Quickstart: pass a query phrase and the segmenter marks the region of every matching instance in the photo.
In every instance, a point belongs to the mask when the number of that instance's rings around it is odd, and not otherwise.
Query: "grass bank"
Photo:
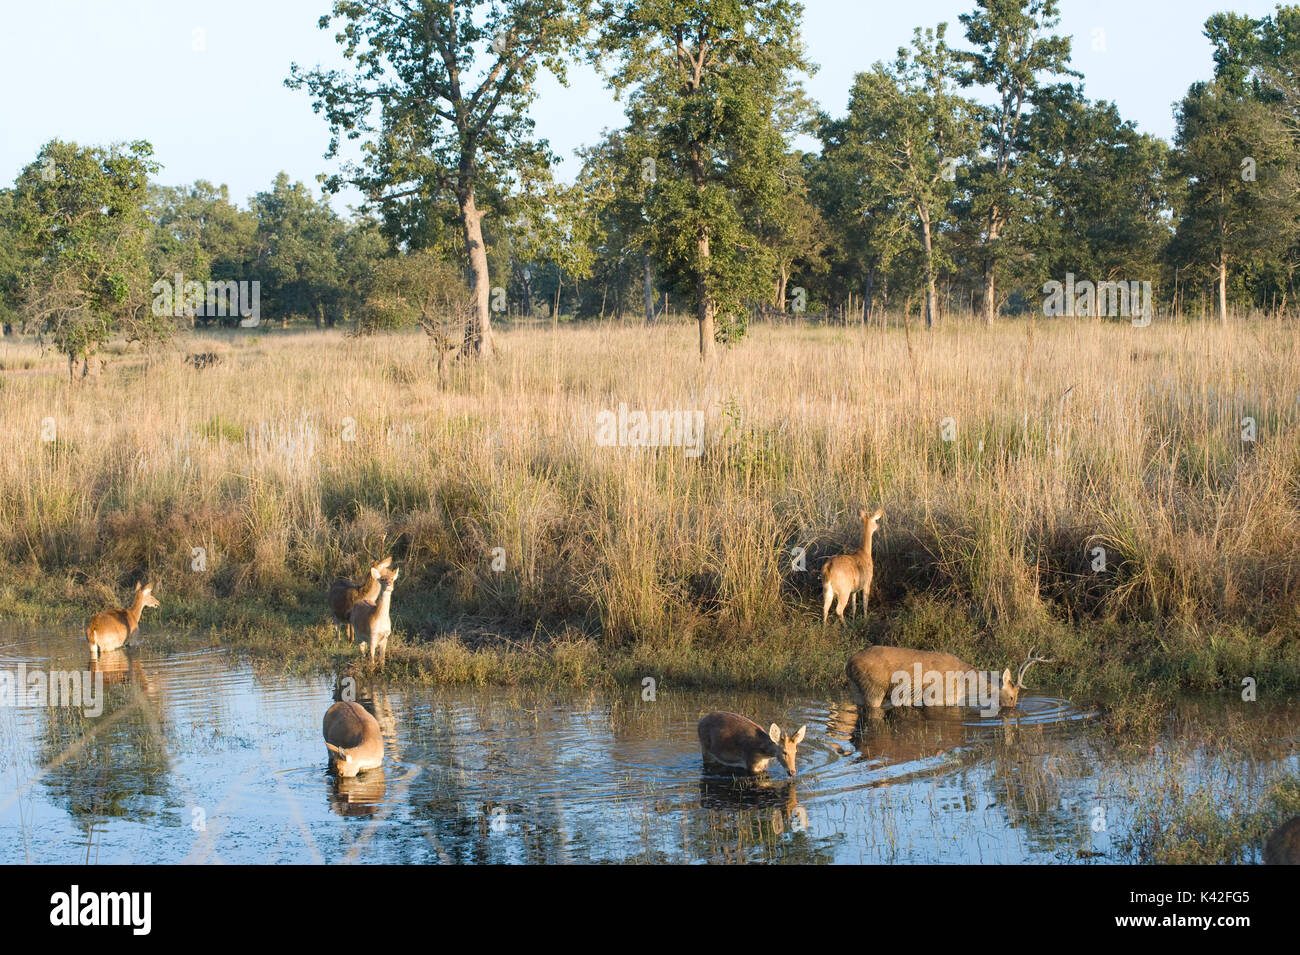
[[[1034,670],[1033,686],[1076,697],[1123,697],[1140,723],[1143,695],[1200,690],[1236,694],[1252,678],[1262,698],[1300,692],[1300,341],[1287,324],[1155,323],[1143,329],[1082,319],[980,326],[955,322],[935,331],[762,325],[707,373],[699,368],[689,325],[526,328],[499,333],[501,357],[483,367],[457,367],[441,389],[424,339],[408,334],[357,340],[329,332],[194,334],[148,364],[128,358],[74,384],[29,341],[0,341],[0,382],[0,426],[10,442],[0,463],[0,616],[75,626],[94,608],[119,604],[138,578],[153,579],[164,609],[145,621],[146,632],[196,628],[273,666],[332,668],[349,654],[326,620],[323,592],[334,575],[361,573],[367,559],[393,553],[403,569],[393,604],[399,633],[389,656],[395,676],[440,683],[594,683],[658,678],[684,685],[786,689],[840,687],[846,654],[875,641],[951,651],[980,667],[1014,666],[1032,646],[1061,662]],[[885,508],[869,619],[822,631],[815,573],[825,555],[857,546],[859,507]],[[630,410],[698,413],[703,429],[699,448],[607,446],[597,439],[599,414]],[[219,352],[221,364],[199,370],[182,362],[184,352]]]

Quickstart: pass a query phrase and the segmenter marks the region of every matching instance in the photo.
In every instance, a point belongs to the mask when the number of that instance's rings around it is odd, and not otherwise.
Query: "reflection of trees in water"
[[[90,831],[95,816],[136,818],[158,824],[160,807],[180,804],[170,777],[168,756],[160,734],[163,716],[154,691],[133,653],[115,650],[90,663],[90,672],[103,674],[103,712],[95,717],[86,717],[80,707],[46,706],[38,751],[42,766],[51,767],[40,777],[53,802],[62,805]]]

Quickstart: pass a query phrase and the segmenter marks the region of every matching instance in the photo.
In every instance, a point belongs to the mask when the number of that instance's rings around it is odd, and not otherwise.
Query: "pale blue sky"
[[[223,0],[219,2],[44,0],[38,3],[6,4],[0,54],[0,182],[9,184],[45,141],[55,137],[91,144],[140,138],[153,142],[162,182],[175,185],[201,178],[228,185],[240,205],[283,170],[315,188],[314,175],[326,169],[327,126],[311,109],[309,95],[283,87],[290,63],[335,65],[342,62],[330,32],[318,30],[315,21],[332,6],[328,0]],[[1062,0],[1060,32],[1073,37],[1073,60],[1090,98],[1111,100],[1141,129],[1169,139],[1173,130],[1172,107],[1192,81],[1210,77],[1213,61],[1201,28],[1208,15],[1221,9],[1261,16],[1276,8],[1270,0]],[[867,0],[806,0],[803,33],[811,60],[822,67],[805,85],[821,106],[836,115],[844,111],[852,76],[909,42],[913,28],[948,21],[950,44],[965,46],[957,15],[974,7],[973,0],[918,0],[908,3]],[[567,90],[547,75],[534,110],[538,130],[567,161],[561,172],[568,179],[574,172],[573,149],[596,141],[602,129],[622,125],[622,110],[591,68],[575,67]],[[347,198],[334,203],[342,212]]]

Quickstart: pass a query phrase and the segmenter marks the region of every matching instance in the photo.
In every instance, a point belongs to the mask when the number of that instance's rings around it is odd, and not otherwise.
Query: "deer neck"
[[[858,563],[863,567],[870,566],[872,561],[871,550],[872,540],[874,531],[868,518],[864,523],[863,543],[861,548],[856,555]]]
[[[389,620],[389,613],[391,601],[392,589],[391,585],[382,590],[378,597],[375,620],[382,623],[387,624]]]
[[[137,591],[135,598],[130,606],[125,611],[128,621],[128,632],[132,632],[136,630],[144,608],[144,591]]]

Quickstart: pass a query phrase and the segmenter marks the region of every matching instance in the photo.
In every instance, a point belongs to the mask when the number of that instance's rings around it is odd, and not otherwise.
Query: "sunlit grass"
[[[0,594],[13,616],[79,618],[98,605],[118,604],[137,578],[153,578],[164,608],[145,625],[208,627],[271,651],[324,619],[323,590],[335,575],[360,573],[367,558],[395,552],[404,570],[393,603],[411,671],[445,682],[514,681],[522,645],[562,638],[593,658],[578,671],[626,674],[653,664],[689,683],[836,681],[846,651],[874,640],[945,648],[979,665],[1009,666],[1033,644],[1064,661],[1036,679],[1072,691],[1116,689],[1138,679],[1187,688],[1237,688],[1248,675],[1272,691],[1298,685],[1300,649],[1300,340],[1286,323],[1117,325],[1078,319],[981,326],[956,321],[935,331],[760,325],[710,373],[700,369],[690,325],[533,327],[500,332],[501,358],[485,367],[459,366],[440,390],[428,346],[418,334],[355,340],[333,332],[192,335],[147,368],[130,348],[84,382],[69,383],[58,360],[25,341],[0,341],[0,376],[0,423],[9,442],[0,464]],[[869,503],[885,509],[868,625],[822,633],[815,572],[825,555],[857,545],[856,509]],[[704,452],[597,446],[595,415],[623,403],[631,409],[702,410],[706,424]],[[184,352],[217,351],[221,364],[199,371],[182,362]],[[346,649],[328,632],[315,658]]]

